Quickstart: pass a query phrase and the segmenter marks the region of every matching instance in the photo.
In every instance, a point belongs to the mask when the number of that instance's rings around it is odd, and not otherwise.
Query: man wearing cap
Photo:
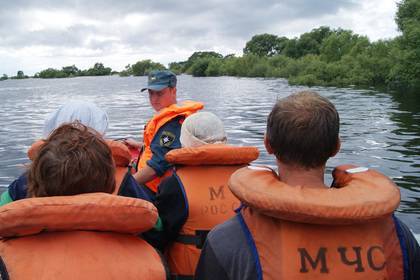
[[[148,86],[140,91],[148,90],[150,104],[156,112],[150,121],[148,121],[144,128],[143,143],[128,139],[124,142],[131,148],[141,149],[141,153],[138,160],[137,171],[134,175],[135,179],[141,185],[145,185],[151,192],[153,196],[156,193],[158,184],[162,178],[170,175],[170,165],[165,159],[165,155],[168,151],[182,147],[179,140],[181,125],[184,119],[190,115],[203,108],[203,104],[199,102],[187,101],[177,104],[176,91],[177,78],[173,72],[166,70],[154,70],[149,73],[148,80]]]

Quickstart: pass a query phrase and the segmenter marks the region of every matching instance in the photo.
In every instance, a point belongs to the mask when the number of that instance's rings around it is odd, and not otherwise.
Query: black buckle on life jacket
[[[183,244],[191,245],[195,245],[198,249],[202,249],[203,246],[206,240],[209,230],[196,230],[195,233],[195,235],[185,235],[179,234],[176,240],[176,241]]]

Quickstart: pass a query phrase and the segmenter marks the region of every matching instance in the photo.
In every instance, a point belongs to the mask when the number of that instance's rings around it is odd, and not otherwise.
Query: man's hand
[[[157,177],[157,175],[155,171],[149,166],[147,165],[142,168],[136,173],[134,175],[135,180],[140,184],[144,184],[147,182],[152,180]]]
[[[123,141],[122,141],[128,148],[133,149],[140,149],[143,144],[144,143],[135,140],[131,138],[128,138]]]

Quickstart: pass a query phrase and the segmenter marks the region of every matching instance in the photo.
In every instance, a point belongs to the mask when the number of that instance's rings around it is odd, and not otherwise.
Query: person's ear
[[[266,149],[268,153],[269,154],[273,154],[273,150],[270,144],[266,134],[264,134],[264,144]]]
[[[338,137],[337,144],[335,151],[332,153],[331,157],[333,157],[340,151],[341,147],[341,142],[340,137]]]

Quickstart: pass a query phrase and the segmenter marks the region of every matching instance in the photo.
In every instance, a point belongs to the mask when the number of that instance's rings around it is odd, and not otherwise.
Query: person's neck
[[[322,167],[307,169],[301,166],[291,165],[285,164],[279,161],[277,161],[279,177],[281,181],[289,185],[294,186],[301,186],[319,188],[324,187],[328,187],[324,183],[324,177],[325,165],[321,166]]]
[[[175,104],[178,104],[176,102],[171,104],[170,104],[167,106],[163,108],[158,111],[155,111],[155,114],[159,114],[160,113],[164,110]]]

